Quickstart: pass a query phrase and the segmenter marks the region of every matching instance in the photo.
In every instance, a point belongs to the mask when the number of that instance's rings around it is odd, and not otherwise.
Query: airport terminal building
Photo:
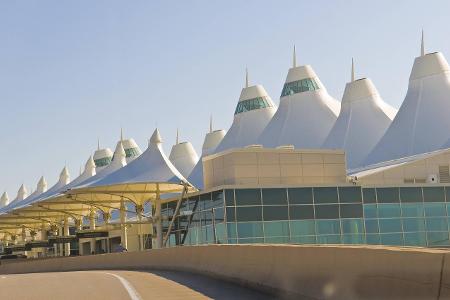
[[[450,68],[442,53],[425,53],[422,42],[421,54],[414,61],[405,99],[398,111],[383,101],[373,82],[367,78],[355,79],[354,64],[341,103],[330,96],[311,65],[297,66],[295,53],[277,107],[262,85],[251,85],[247,73],[245,84],[240,94],[229,130],[213,130],[212,121],[199,156],[189,142],[180,142],[178,135],[169,157],[164,153],[159,129],[154,131],[143,153],[133,139],[124,139],[122,133],[114,151],[98,148],[86,163],[84,171],[71,182],[68,169],[64,167],[57,182],[49,188],[44,177],[40,178],[35,191],[30,196],[23,184],[12,202],[5,192],[0,199],[0,243],[4,253],[24,253],[32,257],[99,253],[112,251],[119,246],[132,251],[182,245],[270,243],[309,244],[359,244],[430,247],[450,247],[450,231]]]

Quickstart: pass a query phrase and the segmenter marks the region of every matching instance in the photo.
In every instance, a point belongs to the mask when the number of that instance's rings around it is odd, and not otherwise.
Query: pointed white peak
[[[9,204],[9,197],[7,193],[8,192],[4,192],[0,198],[0,208],[5,206]]]
[[[351,74],[351,82],[355,81],[355,72],[354,63],[354,59],[352,58]]]
[[[425,54],[424,39],[424,32],[422,28],[421,41],[421,56],[424,56]]]
[[[210,134],[213,130],[213,118],[211,113],[210,118],[209,128],[209,132]]]
[[[297,66],[296,51],[296,47],[294,43],[293,56],[293,61],[292,68],[296,68]]]
[[[123,145],[122,141],[119,141],[116,146],[113,157],[113,161],[117,160],[118,159],[125,158],[126,156],[126,154]]]
[[[179,144],[179,130],[177,127],[176,134],[176,141],[175,145]]]
[[[95,173],[95,163],[92,156],[90,156],[85,165],[85,167],[84,172],[90,174],[94,175]]]
[[[17,195],[16,200],[19,201],[20,201],[26,198],[28,194],[26,187],[22,184],[19,189]]]
[[[38,182],[36,191],[40,194],[46,191],[47,189],[47,185],[48,187],[46,179],[45,180],[44,176],[41,176],[40,180]]]
[[[249,86],[249,77],[248,70],[246,67],[246,76],[245,87],[248,88]]]
[[[158,128],[156,128],[152,135],[150,139],[150,145],[157,145],[162,143],[162,139],[159,131]]]
[[[69,183],[70,181],[70,176],[66,165],[61,172],[60,175],[60,177],[59,182],[65,185]]]

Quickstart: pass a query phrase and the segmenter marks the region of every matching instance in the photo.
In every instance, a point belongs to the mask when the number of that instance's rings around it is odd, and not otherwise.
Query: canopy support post
[[[161,202],[160,195],[159,184],[157,184],[156,198],[154,203],[155,205],[155,211],[156,231],[156,248],[158,249],[162,248],[163,244],[163,234],[162,225],[161,206]]]
[[[58,234],[60,236],[64,236],[64,225],[62,220],[59,225],[57,226],[59,226],[58,231],[59,231]],[[59,256],[64,256],[64,244],[62,243],[58,243],[60,244],[57,244],[59,248]]]
[[[96,229],[95,216],[95,211],[93,207],[91,207],[90,215],[89,216],[89,220],[90,230],[94,230]],[[96,240],[95,238],[91,238],[90,243],[90,248],[91,254],[95,254],[96,246]]]
[[[128,249],[127,229],[126,224],[126,210],[125,203],[123,197],[121,197],[120,204],[120,215],[121,235],[121,244],[123,248]]]
[[[46,226],[45,222],[42,222],[41,227],[41,240],[48,240],[47,229],[46,231]],[[42,248],[42,254],[45,258],[47,255],[47,248],[43,247],[45,248]]]
[[[69,220],[67,216],[65,216],[64,221],[64,230],[63,235],[65,236],[69,236]],[[64,250],[65,256],[70,256],[70,243],[64,243]]]
[[[78,218],[80,219],[75,219],[75,225],[76,231],[81,231],[83,228],[83,218]],[[80,256],[84,255],[83,251],[82,242],[81,244],[80,239],[78,239],[78,255]]]
[[[188,190],[187,184],[185,183],[183,183],[183,190],[180,198],[177,202],[177,204],[173,215],[168,227],[167,232],[164,238],[163,242],[163,246],[165,247],[170,236],[171,230],[175,221],[176,217],[178,216],[181,204],[182,201],[186,194]]]

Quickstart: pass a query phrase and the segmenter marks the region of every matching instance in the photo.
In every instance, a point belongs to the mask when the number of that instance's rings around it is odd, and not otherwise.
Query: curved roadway
[[[47,273],[40,273],[5,275],[0,275],[0,299],[62,299],[66,300],[99,299],[117,300],[128,299],[134,300],[147,299],[259,299],[275,299],[262,293],[236,285],[207,277],[188,273],[176,272],[112,271],[79,271],[77,272]]]

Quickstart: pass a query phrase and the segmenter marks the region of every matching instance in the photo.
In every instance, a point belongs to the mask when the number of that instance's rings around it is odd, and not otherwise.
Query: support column
[[[26,244],[26,229],[23,225],[22,227],[21,236],[21,240],[24,245]],[[24,255],[27,255],[27,251],[24,251]]]
[[[79,218],[81,219],[75,219],[75,223],[76,229],[77,231],[82,230],[83,226],[83,218]],[[84,255],[83,250],[82,244],[79,239],[78,242],[78,255]]]
[[[48,237],[46,228],[46,224],[44,223],[42,223],[41,226],[41,240],[48,240]],[[47,248],[43,247],[45,248],[42,248],[42,253],[44,257],[47,256]]]
[[[156,222],[156,248],[158,249],[162,248],[163,240],[162,220],[161,211],[161,203],[158,195],[154,202],[155,207],[155,211],[154,222]]]
[[[65,236],[69,236],[70,232],[69,231],[69,218],[66,216],[64,219],[64,230],[63,235]],[[70,256],[70,243],[64,243],[64,250],[65,256]]]
[[[63,236],[64,234],[64,232],[63,221],[61,221],[58,227],[58,236]],[[60,243],[58,244],[59,252],[59,256],[64,256],[64,244]]]
[[[107,232],[108,230],[108,237],[106,239],[106,247],[105,251],[106,253],[110,253],[111,252],[110,249],[109,231],[109,224],[111,217],[111,213],[108,211],[103,211],[103,219],[105,224],[105,228]]]
[[[51,229],[53,233],[54,236],[57,236],[58,234],[58,226],[56,224],[52,224],[54,225],[51,225]],[[55,243],[54,246],[54,255],[55,257],[58,256],[58,244]]]
[[[90,223],[89,221],[90,228],[91,230],[95,230],[96,229],[95,216],[95,211],[92,207],[90,212],[89,219]],[[93,237],[90,241],[90,249],[91,253],[89,254],[95,253],[96,247],[96,239],[94,238]]]
[[[144,250],[144,240],[142,230],[142,215],[144,208],[143,210],[143,205],[137,204],[136,207],[136,212],[138,219],[139,222],[138,227],[139,248],[140,252]]]
[[[128,249],[127,236],[126,217],[126,209],[125,204],[123,198],[121,198],[120,205],[120,215],[121,235],[121,245],[126,249]]]

